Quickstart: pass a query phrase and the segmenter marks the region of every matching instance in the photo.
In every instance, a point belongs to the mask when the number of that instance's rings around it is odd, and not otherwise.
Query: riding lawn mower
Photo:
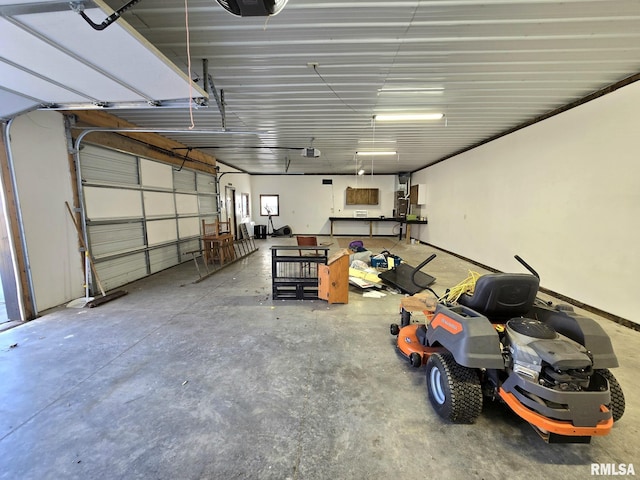
[[[426,364],[426,381],[429,400],[438,415],[454,423],[473,423],[480,414],[484,400],[498,400],[507,404],[513,412],[532,425],[547,443],[589,443],[593,436],[607,435],[624,413],[625,401],[621,387],[609,369],[619,365],[608,336],[597,322],[574,312],[570,305],[555,305],[537,298],[540,276],[518,255],[514,256],[530,273],[495,273],[478,276],[472,293],[463,293],[454,301],[442,297],[435,304],[435,308],[427,312],[426,323],[411,323],[411,312],[401,308],[401,324],[391,324],[390,333],[397,336],[396,348],[415,368]],[[415,269],[420,269],[436,256],[432,255]]]

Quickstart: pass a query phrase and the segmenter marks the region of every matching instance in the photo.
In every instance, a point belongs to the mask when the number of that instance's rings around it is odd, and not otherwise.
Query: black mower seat
[[[496,274],[487,274],[479,277],[476,283],[473,295],[462,294],[458,300],[459,303],[484,315],[492,321],[496,321],[524,315],[531,309],[537,295],[539,284],[539,280],[536,276],[528,274],[514,274],[498,273]]]

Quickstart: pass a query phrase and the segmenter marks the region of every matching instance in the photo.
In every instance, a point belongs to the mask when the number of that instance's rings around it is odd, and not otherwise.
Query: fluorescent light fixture
[[[383,93],[395,92],[426,93],[441,93],[444,91],[444,87],[409,87],[411,86],[403,87],[394,87],[389,86],[378,89],[378,92]]]
[[[378,114],[373,117],[377,121],[412,121],[435,120],[439,120],[444,117],[444,113],[409,113],[405,114]]]
[[[364,169],[361,169],[356,173],[361,176],[362,175],[364,175],[365,171]]]
[[[445,92],[441,91],[421,91],[401,90],[403,91],[397,90],[391,90],[389,91],[379,91],[377,94],[378,96],[383,95],[403,95],[407,96],[412,95],[410,96],[431,95],[441,95]]]
[[[358,140],[358,143],[361,144],[371,143],[372,144],[395,144],[398,142],[395,140],[382,140],[377,139],[373,140]]]
[[[355,153],[357,154],[355,155],[364,156],[380,156],[391,155],[395,155],[398,153],[395,151],[359,151]]]
[[[444,89],[440,89],[408,88],[392,88],[388,89],[378,89],[378,95],[386,95],[390,94],[395,95],[444,95]]]

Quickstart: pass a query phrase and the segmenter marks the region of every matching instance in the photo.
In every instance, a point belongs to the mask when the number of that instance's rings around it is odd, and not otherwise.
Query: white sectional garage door
[[[215,176],[186,169],[181,169],[156,161],[88,144],[81,152],[81,173],[89,248],[96,262],[96,269],[106,291],[112,289],[175,265],[190,258],[187,252],[199,249],[200,224],[203,219],[210,223],[217,214],[218,201]]]

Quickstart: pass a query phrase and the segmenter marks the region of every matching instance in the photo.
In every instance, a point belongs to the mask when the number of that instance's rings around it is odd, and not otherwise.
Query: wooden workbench
[[[428,220],[411,220],[407,221],[405,218],[383,217],[329,217],[330,223],[330,233],[333,238],[334,232],[334,222],[342,221],[343,222],[347,221],[356,222],[369,222],[369,237],[372,238],[373,224],[377,222],[392,222],[399,223],[400,225],[399,239],[401,240],[403,235],[403,230],[402,225],[406,225],[406,243],[410,243],[411,233],[411,225],[416,224],[427,224]]]

